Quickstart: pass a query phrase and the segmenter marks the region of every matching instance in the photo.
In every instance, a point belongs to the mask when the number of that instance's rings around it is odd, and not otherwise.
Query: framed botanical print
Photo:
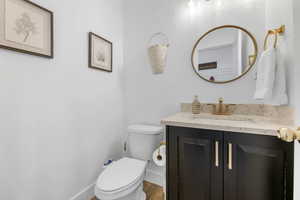
[[[0,48],[2,48],[16,51],[33,55],[41,56],[49,58],[53,58],[53,13],[50,11],[38,5],[27,0],[0,0]]]
[[[109,41],[91,32],[89,34],[89,67],[92,68],[102,70],[109,72],[112,72],[113,58],[113,46],[112,42]]]

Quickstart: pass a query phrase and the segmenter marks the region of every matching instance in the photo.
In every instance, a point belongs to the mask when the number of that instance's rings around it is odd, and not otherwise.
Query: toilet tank
[[[136,125],[130,125],[128,128],[128,139],[127,143],[128,151],[129,155],[134,158],[147,161],[152,159],[152,154],[155,149],[158,148],[159,144],[162,139],[163,128],[159,126],[149,125],[138,124]]]

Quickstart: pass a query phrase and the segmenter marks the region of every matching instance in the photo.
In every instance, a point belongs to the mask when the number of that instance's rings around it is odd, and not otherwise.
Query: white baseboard
[[[82,190],[82,191],[70,198],[70,200],[88,200],[92,199],[95,195],[94,190],[95,183],[93,183],[91,184]]]
[[[163,186],[163,175],[160,173],[156,171],[151,169],[147,169],[146,172],[145,180],[151,183],[153,183],[160,186]]]

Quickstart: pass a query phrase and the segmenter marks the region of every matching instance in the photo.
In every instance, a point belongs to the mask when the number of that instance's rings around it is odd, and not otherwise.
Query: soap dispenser
[[[196,95],[194,100],[192,104],[192,113],[195,114],[200,114],[201,105],[198,99],[198,96]]]

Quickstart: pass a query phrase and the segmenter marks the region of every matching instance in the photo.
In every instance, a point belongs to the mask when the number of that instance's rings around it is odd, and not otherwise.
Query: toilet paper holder
[[[167,144],[165,143],[167,142],[161,141],[159,146],[158,151],[157,160],[161,161],[163,159],[160,151],[160,147]]]
[[[167,145],[166,144],[166,142],[162,141],[161,141],[159,146]]]

